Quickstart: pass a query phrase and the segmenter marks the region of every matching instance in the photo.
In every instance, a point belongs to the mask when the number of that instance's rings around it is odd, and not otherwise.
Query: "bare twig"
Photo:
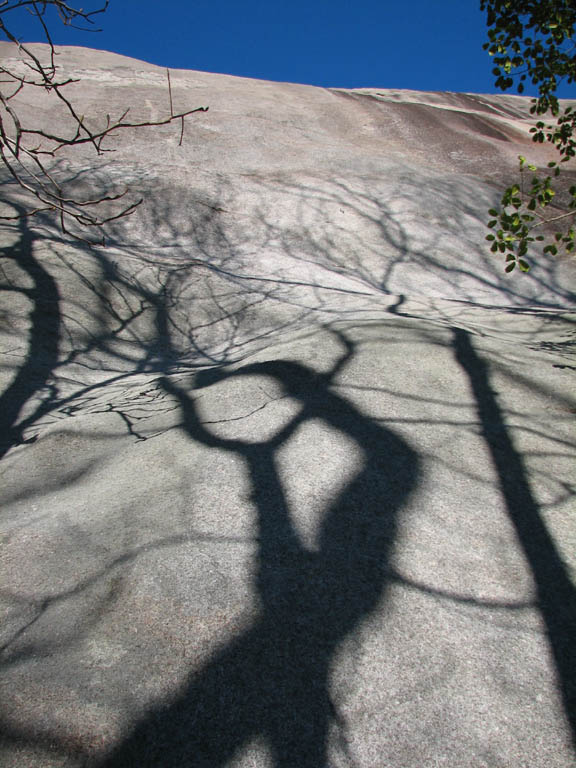
[[[173,116],[174,113],[173,108],[172,91],[171,86],[170,73],[168,68],[166,69],[168,84],[169,99],[170,107],[170,116]]]
[[[93,17],[106,11],[108,0],[95,10],[89,11],[74,7],[63,0],[0,0],[0,31],[8,40],[16,45],[28,72],[22,75],[0,62],[0,160],[12,181],[36,200],[18,216],[0,216],[2,221],[51,211],[58,215],[62,231],[83,240],[69,231],[68,224],[70,220],[82,227],[97,228],[108,222],[130,215],[142,203],[142,199],[130,202],[114,212],[103,215],[98,213],[100,205],[119,201],[129,190],[83,199],[74,194],[67,194],[53,176],[43,157],[55,158],[61,151],[87,144],[99,155],[112,150],[103,146],[104,141],[118,131],[160,126],[180,121],[179,147],[183,140],[185,119],[194,113],[207,111],[207,107],[199,107],[175,113],[170,74],[167,68],[168,91],[170,114],[163,119],[144,121],[128,121],[129,107],[116,119],[107,114],[104,126],[95,127],[76,108],[64,89],[79,80],[71,77],[60,77],[56,59],[57,54],[44,16],[49,8],[55,9],[65,26],[94,25]],[[63,135],[25,124],[13,99],[29,87],[40,88],[57,99],[70,126],[70,131]],[[49,61],[45,64],[30,47],[20,42],[15,34],[4,23],[9,12],[22,9],[29,10],[38,22],[49,48]],[[29,144],[32,137],[37,141],[34,145]]]

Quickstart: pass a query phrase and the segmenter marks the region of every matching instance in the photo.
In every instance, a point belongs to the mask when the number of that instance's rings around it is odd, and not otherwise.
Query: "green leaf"
[[[530,114],[538,117],[530,130],[533,142],[550,145],[556,151],[556,159],[547,163],[548,172],[539,177],[537,164],[527,164],[525,156],[519,155],[519,176],[524,185],[512,184],[502,194],[500,205],[502,210],[490,209],[488,227],[496,233],[488,237],[491,251],[503,253],[506,261],[506,271],[511,272],[517,263],[521,272],[528,272],[529,260],[522,258],[534,242],[543,242],[545,253],[554,256],[560,247],[576,249],[573,220],[570,225],[571,234],[561,231],[555,235],[531,234],[533,228],[547,219],[541,214],[559,198],[558,204],[559,214],[576,211],[576,184],[568,191],[556,187],[562,164],[576,158],[576,111],[572,105],[566,107],[558,101],[557,90],[560,82],[576,83],[576,59],[574,52],[576,21],[575,0],[480,0],[480,8],[487,13],[488,32],[484,49],[494,56],[492,68],[496,87],[504,91],[515,85],[521,94],[525,83],[532,83],[539,94],[531,99]],[[526,169],[534,174],[526,193]],[[551,213],[547,218],[552,220],[556,217]]]

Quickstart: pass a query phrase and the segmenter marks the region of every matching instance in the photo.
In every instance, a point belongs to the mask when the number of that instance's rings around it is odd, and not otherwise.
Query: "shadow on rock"
[[[483,436],[489,450],[498,480],[498,484],[509,516],[533,576],[540,610],[546,629],[567,719],[570,725],[573,741],[576,745],[576,592],[557,546],[545,523],[538,503],[530,486],[529,476],[521,454],[516,448],[490,380],[489,367],[475,350],[469,333],[461,329],[453,328],[453,339],[455,358],[468,378],[475,401]]]
[[[171,705],[150,712],[123,743],[100,765],[104,768],[139,765],[160,768],[188,766],[222,766],[257,736],[269,745],[275,766],[327,767],[329,731],[339,724],[338,703],[331,698],[329,672],[337,646],[375,610],[384,596],[389,558],[396,535],[398,511],[417,483],[418,455],[391,430],[378,426],[330,388],[334,376],[352,355],[352,346],[344,340],[348,350],[329,375],[321,374],[302,364],[281,361],[252,364],[230,373],[213,373],[195,380],[200,387],[219,379],[246,375],[270,377],[303,406],[297,416],[271,438],[259,443],[218,438],[201,423],[193,396],[164,377],[164,388],[179,401],[184,417],[184,428],[191,439],[215,448],[233,452],[244,461],[251,481],[258,531],[256,586],[260,601],[260,613],[251,627],[231,642],[188,680],[180,696]],[[305,549],[291,521],[277,466],[277,451],[309,419],[320,420],[355,441],[364,456],[361,469],[326,510],[316,552]]]

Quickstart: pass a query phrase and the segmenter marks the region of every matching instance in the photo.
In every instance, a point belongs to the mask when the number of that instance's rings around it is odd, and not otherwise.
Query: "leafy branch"
[[[481,0],[481,10],[487,10],[488,42],[483,46],[494,59],[495,86],[505,91],[516,85],[517,93],[523,93],[526,80],[538,88],[538,97],[532,99],[531,114],[541,116],[549,114],[556,122],[539,120],[531,129],[532,140],[537,143],[550,143],[558,153],[559,161],[549,162],[546,169],[539,169],[520,155],[519,162],[520,179],[504,191],[498,208],[490,209],[488,227],[493,230],[486,238],[491,244],[491,251],[503,255],[506,263],[505,272],[511,272],[518,266],[523,273],[529,271],[530,265],[526,257],[534,243],[548,241],[542,252],[555,256],[561,249],[571,254],[575,249],[576,185],[560,192],[558,177],[565,172],[566,166],[576,155],[576,110],[569,106],[562,108],[556,94],[559,84],[576,82],[576,62],[574,36],[576,21],[576,6],[572,0]],[[525,179],[529,170],[532,174],[530,180]]]

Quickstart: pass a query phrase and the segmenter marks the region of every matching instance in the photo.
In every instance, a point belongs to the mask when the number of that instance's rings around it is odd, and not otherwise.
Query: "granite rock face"
[[[574,491],[574,262],[537,258],[529,276],[507,276],[484,244],[486,212],[515,171],[519,153],[544,163],[548,150],[530,142],[528,100],[509,96],[315,88],[189,71],[170,71],[175,110],[208,106],[210,111],[187,118],[181,146],[179,124],[118,134],[108,145],[115,153],[69,152],[52,169],[80,195],[110,194],[126,187],[145,202],[129,217],[107,225],[105,249],[66,238],[48,216],[1,226],[0,439],[1,756],[4,766],[171,766],[420,768],[424,766],[573,767],[576,625]],[[160,120],[169,110],[166,70],[111,53],[61,47],[58,60],[64,74],[80,80],[68,92],[88,121],[129,110],[133,120]],[[65,129],[56,103],[40,90],[18,102],[23,118]],[[4,179],[2,210],[19,210],[22,193]],[[22,66],[16,46],[0,44],[1,59],[15,70]]]

